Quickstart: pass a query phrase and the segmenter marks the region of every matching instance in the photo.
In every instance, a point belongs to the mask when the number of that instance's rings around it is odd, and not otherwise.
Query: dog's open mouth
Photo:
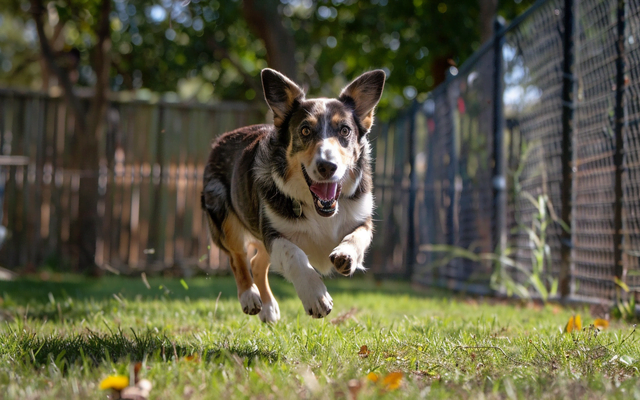
[[[302,167],[305,179],[308,185],[314,201],[314,205],[318,214],[327,217],[333,216],[337,209],[337,201],[341,192],[341,184],[338,182],[313,182],[308,175],[303,165]]]

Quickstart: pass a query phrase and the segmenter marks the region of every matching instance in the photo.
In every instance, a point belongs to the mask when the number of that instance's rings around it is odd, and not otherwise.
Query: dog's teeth
[[[320,199],[317,199],[317,202],[316,200],[318,207],[323,208],[323,207],[322,203]]]

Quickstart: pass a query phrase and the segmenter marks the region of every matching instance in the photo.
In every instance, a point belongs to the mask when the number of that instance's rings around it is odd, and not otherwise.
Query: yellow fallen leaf
[[[399,388],[402,382],[403,377],[403,373],[401,372],[392,372],[385,377],[383,381],[384,386],[385,385],[386,390],[394,390]]]
[[[367,346],[366,345],[362,345],[360,349],[358,355],[363,358],[367,358],[370,353]]]
[[[593,322],[594,326],[601,330],[607,329],[609,326],[609,321],[607,320],[598,318]]]
[[[371,372],[367,375],[367,379],[372,382],[377,383],[379,379],[379,375],[373,372]]]
[[[577,314],[574,319],[574,323],[576,331],[577,330],[582,330],[582,326],[581,317],[579,314]]]
[[[119,391],[123,390],[125,388],[129,385],[129,377],[119,375],[115,376],[112,375],[102,380],[99,387],[101,390],[112,389]]]
[[[571,333],[574,329],[574,318],[575,317],[571,316],[567,324],[566,325],[565,329],[565,333]]]
[[[565,333],[570,333],[575,330],[578,331],[582,329],[582,325],[581,318],[579,314],[578,314],[574,316],[571,316],[565,328]]]

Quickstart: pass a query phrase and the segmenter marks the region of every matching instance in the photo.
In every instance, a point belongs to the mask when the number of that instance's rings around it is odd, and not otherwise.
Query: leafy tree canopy
[[[320,0],[112,0],[110,16],[111,59],[110,86],[112,91],[132,91],[138,97],[154,92],[168,92],[170,97],[203,102],[222,99],[262,102],[259,73],[263,67],[287,64],[275,62],[285,59],[294,64],[288,73],[292,78],[306,86],[311,95],[335,96],[343,85],[363,71],[382,67],[389,74],[381,109],[398,109],[414,98],[422,99],[430,89],[442,81],[448,67],[462,62],[480,46],[481,0]],[[59,64],[75,73],[75,85],[94,86],[96,73],[91,57],[97,42],[97,17],[103,0],[59,0],[46,2],[46,29]],[[30,1],[9,0],[9,6],[0,11],[0,84],[45,89],[53,85],[43,70]],[[497,11],[509,20],[531,5],[533,0],[505,0]]]

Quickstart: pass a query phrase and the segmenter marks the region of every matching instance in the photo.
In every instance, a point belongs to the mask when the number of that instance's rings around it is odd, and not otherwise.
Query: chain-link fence
[[[640,97],[640,2],[634,0],[541,0],[506,27],[497,24],[496,35],[458,69],[453,68],[447,81],[431,93],[425,103],[415,104],[400,117],[401,125],[388,124],[379,134],[378,153],[376,172],[385,164],[385,176],[400,184],[393,189],[395,200],[379,197],[378,231],[390,235],[381,244],[389,244],[392,237],[405,244],[403,249],[374,246],[373,270],[384,270],[382,252],[398,263],[402,261],[417,282],[479,292],[504,289],[505,276],[512,284],[520,284],[539,294],[541,290],[578,300],[611,301],[628,286],[632,293],[640,288]],[[393,129],[394,147],[408,146],[409,154],[395,153],[395,165],[383,153],[394,155],[385,139]],[[397,238],[391,227],[406,226],[407,240]],[[376,174],[378,189],[386,185]]]

